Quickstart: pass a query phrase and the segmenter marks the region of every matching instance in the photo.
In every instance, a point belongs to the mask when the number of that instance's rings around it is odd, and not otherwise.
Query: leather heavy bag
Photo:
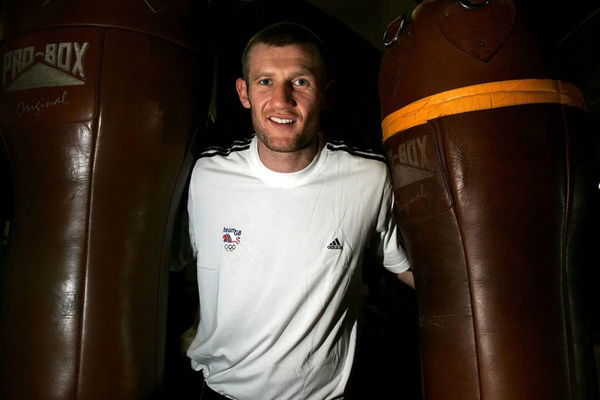
[[[381,66],[380,86],[385,144],[392,167],[397,217],[415,273],[418,299],[424,399],[432,400],[591,399],[594,388],[591,355],[581,329],[572,244],[579,200],[574,184],[577,167],[573,160],[578,126],[585,115],[585,105],[579,90],[556,76],[554,55],[535,37],[520,3],[510,0],[469,1],[431,0],[420,4],[410,21],[399,18],[389,26],[384,37],[387,47]]]
[[[175,209],[181,197],[189,165],[186,155],[196,127],[202,125],[210,94],[212,63],[197,27],[203,26],[201,2],[128,0],[78,1],[74,0],[34,1],[16,0],[5,4],[4,39],[1,47],[2,87],[0,106],[0,126],[7,150],[14,186],[14,208],[8,261],[2,272],[4,278],[0,322],[0,399],[149,399],[158,396],[163,378],[168,270],[169,237]]]

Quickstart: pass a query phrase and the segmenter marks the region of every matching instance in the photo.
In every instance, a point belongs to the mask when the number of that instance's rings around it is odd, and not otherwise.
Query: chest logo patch
[[[224,227],[222,236],[224,244],[224,249],[231,252],[235,250],[240,243],[241,239],[242,231],[235,228],[228,227]]]

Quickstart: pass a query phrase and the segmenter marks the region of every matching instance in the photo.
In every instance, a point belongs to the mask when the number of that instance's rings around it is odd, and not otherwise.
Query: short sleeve
[[[384,185],[376,227],[376,238],[378,242],[378,255],[383,257],[383,266],[390,271],[394,273],[404,272],[410,268],[410,263],[402,246],[399,232],[394,214],[393,204],[394,204],[393,192],[390,180],[389,172],[386,168],[386,179]]]

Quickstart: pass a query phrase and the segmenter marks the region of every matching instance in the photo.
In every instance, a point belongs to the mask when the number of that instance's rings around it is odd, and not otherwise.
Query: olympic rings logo
[[[232,252],[233,251],[236,249],[236,245],[232,244],[225,244],[224,246],[225,250]]]

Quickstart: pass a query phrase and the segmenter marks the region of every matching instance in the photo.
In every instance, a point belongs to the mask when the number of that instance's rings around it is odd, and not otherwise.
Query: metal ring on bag
[[[383,37],[383,43],[384,47],[389,47],[396,43],[398,41],[400,34],[402,31],[404,27],[405,22],[405,18],[403,14],[399,17],[390,24],[391,27],[398,19],[401,19],[400,22],[399,26],[394,36],[390,39],[388,39],[388,30],[385,31]]]
[[[469,0],[459,0],[460,5],[464,7],[466,9],[479,9],[488,6],[491,0],[485,0],[484,2],[480,3],[474,3],[473,1]]]

